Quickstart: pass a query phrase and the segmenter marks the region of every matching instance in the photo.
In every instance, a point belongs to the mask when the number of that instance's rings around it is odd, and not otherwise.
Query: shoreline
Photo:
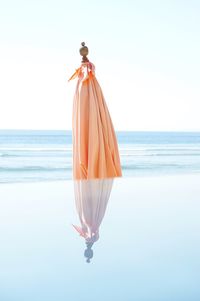
[[[189,177],[200,177],[200,173],[198,172],[195,173],[193,172],[189,173],[174,173],[158,174],[140,175],[141,174],[123,177],[117,177],[111,178],[115,180],[114,181],[118,180],[119,181],[123,180],[124,181],[128,181],[128,182],[135,179],[144,179],[165,178],[169,178],[184,177],[182,178]],[[3,185],[22,184],[26,184],[51,183],[69,183],[75,181],[74,179],[57,179],[59,180],[53,179],[48,179],[44,180],[26,181],[16,181],[10,182],[12,181],[6,182],[0,182],[0,187]]]

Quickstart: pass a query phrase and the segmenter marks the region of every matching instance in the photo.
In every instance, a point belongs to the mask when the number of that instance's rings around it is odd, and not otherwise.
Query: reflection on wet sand
[[[79,217],[80,222],[80,226],[73,225],[78,232],[85,240],[87,248],[84,253],[84,255],[87,259],[87,262],[90,262],[90,260],[93,256],[93,252],[92,247],[94,243],[99,239],[99,228],[105,213],[108,202],[113,184],[114,178],[102,178],[104,179],[74,180],[74,189],[76,209]]]

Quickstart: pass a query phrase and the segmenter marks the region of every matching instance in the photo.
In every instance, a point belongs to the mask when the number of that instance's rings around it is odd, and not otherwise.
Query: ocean
[[[42,130],[0,130],[0,183],[27,182],[50,181],[68,180],[72,178],[72,131]],[[136,131],[116,131],[119,148],[123,177],[144,176],[187,173],[188,174],[200,173],[200,132],[152,132],[148,131],[144,132]]]

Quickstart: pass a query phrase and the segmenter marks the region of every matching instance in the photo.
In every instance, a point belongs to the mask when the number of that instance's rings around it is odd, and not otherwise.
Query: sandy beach
[[[100,238],[93,246],[94,255],[90,263],[86,263],[84,256],[85,244],[84,240],[75,230],[71,224],[80,225],[75,205],[73,181],[4,184],[0,184],[0,237],[1,241],[0,258],[0,300],[5,301],[30,300],[28,301],[57,300],[61,301],[68,300],[93,300],[100,294],[102,300],[175,300],[199,300],[200,294],[199,282],[200,270],[200,222],[199,218],[200,206],[200,174],[183,175],[119,178],[114,179],[113,186],[104,217],[100,227]]]

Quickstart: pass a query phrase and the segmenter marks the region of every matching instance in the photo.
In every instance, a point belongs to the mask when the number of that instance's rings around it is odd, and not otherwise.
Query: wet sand
[[[143,301],[168,300],[190,300],[195,301],[200,299],[199,277],[200,277],[200,175],[180,175],[153,177],[115,178],[106,211],[99,230],[100,239],[93,245],[93,257],[90,263],[86,263],[84,256],[85,244],[84,240],[73,227],[72,224],[81,225],[75,206],[73,181],[6,184],[0,184],[0,300],[5,301],[27,300],[32,301],[57,300],[61,301],[68,300],[72,301],[93,300],[139,300]]]

